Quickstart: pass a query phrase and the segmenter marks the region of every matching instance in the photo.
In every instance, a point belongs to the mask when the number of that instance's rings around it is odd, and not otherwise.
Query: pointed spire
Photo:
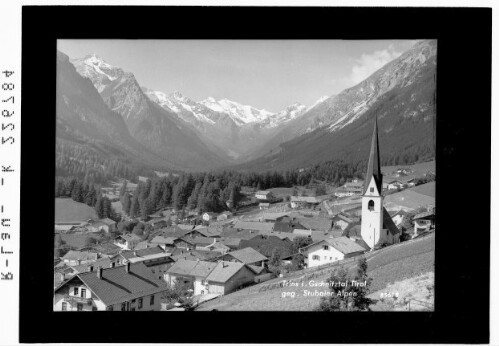
[[[373,133],[370,152],[369,156],[369,160],[364,185],[364,195],[373,176],[380,195],[382,191],[382,177],[380,161],[379,146],[378,136],[377,115],[375,115],[375,120]]]

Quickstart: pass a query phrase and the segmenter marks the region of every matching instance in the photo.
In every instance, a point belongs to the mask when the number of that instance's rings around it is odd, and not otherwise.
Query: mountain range
[[[434,102],[436,59],[436,41],[420,41],[400,56],[387,64],[360,83],[335,95],[321,97],[311,106],[295,103],[276,113],[225,99],[207,98],[197,102],[178,92],[166,93],[141,86],[132,73],[110,64],[93,53],[82,58],[71,59],[58,51],[57,130],[58,140],[89,147],[89,143],[100,143],[100,153],[104,158],[114,151],[126,161],[161,170],[202,170],[230,167],[247,170],[259,170],[296,168],[314,164],[324,160],[360,158],[368,148],[367,143],[374,115],[378,115],[382,153],[387,161],[395,158],[410,159],[423,155],[430,156],[434,153],[433,140],[435,111]],[[383,152],[383,141],[388,147]]]

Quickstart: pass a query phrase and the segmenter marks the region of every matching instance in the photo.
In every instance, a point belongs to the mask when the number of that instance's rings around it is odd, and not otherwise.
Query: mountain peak
[[[177,90],[171,93],[171,97],[172,97],[178,100],[182,100],[182,101],[186,99],[186,97],[179,91]]]

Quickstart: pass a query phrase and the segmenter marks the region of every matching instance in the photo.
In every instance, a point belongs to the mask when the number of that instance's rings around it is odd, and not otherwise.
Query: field
[[[83,203],[76,202],[69,198],[55,198],[55,223],[64,222],[82,222],[91,219],[97,220],[98,218],[94,208],[90,207]]]
[[[431,183],[424,184],[395,193],[386,196],[384,200],[385,206],[388,210],[398,207],[402,207],[408,209],[416,209],[420,207],[431,205],[435,205],[435,182],[429,182]]]
[[[87,238],[101,239],[98,235],[90,234],[61,234],[61,238],[66,244],[67,245],[77,249],[85,247]]]
[[[269,284],[269,282],[256,285],[202,304],[197,310],[210,310],[214,309],[223,310],[252,311],[312,311],[319,303],[321,297],[305,295],[305,289],[313,294],[328,291],[327,287],[315,287],[314,283],[325,281],[336,267],[327,270],[322,270],[324,273],[310,280],[299,281],[297,286],[291,286],[258,292],[258,288]],[[381,290],[392,283],[433,271],[434,267],[434,234],[429,236],[390,247],[385,248],[373,254],[368,255],[368,273],[373,279],[371,290],[373,292]],[[345,265],[345,268],[351,270],[355,269],[355,265]],[[273,282],[283,281],[281,279],[274,279]]]
[[[413,173],[409,175],[419,176],[423,176],[426,172],[430,171],[435,172],[435,160],[431,161],[419,163],[412,165],[406,165],[388,166],[382,167],[382,173],[385,175],[390,175],[395,171],[400,168],[409,168],[413,170]]]

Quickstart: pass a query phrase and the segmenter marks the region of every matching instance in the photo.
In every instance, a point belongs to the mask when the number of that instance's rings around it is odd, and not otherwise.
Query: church
[[[400,232],[387,211],[383,205],[384,197],[382,193],[382,182],[383,176],[381,171],[377,120],[377,116],[375,120],[367,171],[364,182],[362,197],[362,208],[360,232],[363,241],[372,249],[383,244],[393,244],[399,242]]]

